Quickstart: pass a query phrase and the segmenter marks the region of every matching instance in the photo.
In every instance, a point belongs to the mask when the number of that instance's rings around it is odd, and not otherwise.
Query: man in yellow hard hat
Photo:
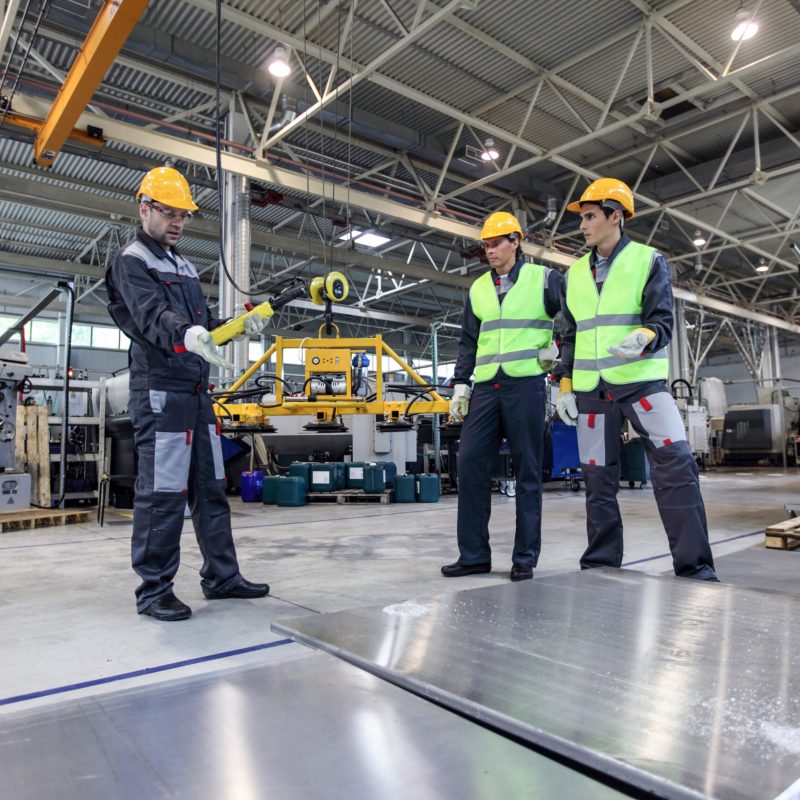
[[[209,331],[222,322],[209,311],[196,269],[177,249],[178,242],[196,207],[186,178],[171,167],[160,167],[147,172],[136,195],[141,223],[134,239],[121,248],[106,276],[110,315],[129,340],[130,390],[129,410],[138,462],[133,515],[132,563],[142,582],[136,590],[137,612],[164,621],[188,619],[192,609],[174,595],[173,582],[180,560],[180,539],[187,501],[203,558],[201,588],[207,599],[264,597],[270,587],[249,582],[240,574],[232,535],[219,430],[209,394],[209,365],[231,369],[211,340]],[[261,323],[255,320],[248,333],[260,333]]]
[[[553,318],[560,309],[561,274],[536,263],[525,263],[520,250],[524,232],[514,214],[496,211],[485,220],[480,236],[491,270],[478,277],[471,286],[464,308],[458,358],[453,377],[454,391],[450,409],[451,420],[463,421],[458,456],[458,561],[441,568],[443,576],[455,577],[492,571],[489,538],[489,521],[491,510],[491,469],[504,436],[509,442],[516,481],[516,525],[510,577],[512,581],[531,579],[539,557],[541,537],[541,471],[545,409],[545,376],[558,352],[552,341]]]
[[[623,556],[623,528],[617,500],[621,460],[621,426],[627,418],[642,440],[650,459],[655,498],[668,536],[676,576],[717,581],[709,542],[705,511],[699,487],[698,472],[678,409],[667,387],[668,367],[666,347],[672,336],[673,304],[669,268],[662,254],[653,248],[633,241],[624,233],[624,223],[635,216],[634,198],[629,186],[617,179],[603,177],[590,184],[579,199],[566,207],[581,216],[580,229],[591,251],[569,267],[562,297],[561,362],[554,372],[561,382],[556,410],[567,425],[577,425],[580,460],[586,488],[588,546],[580,561],[582,568],[621,565]]]

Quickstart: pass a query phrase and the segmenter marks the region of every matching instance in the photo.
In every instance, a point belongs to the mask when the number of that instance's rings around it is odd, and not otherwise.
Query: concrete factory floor
[[[445,580],[438,569],[457,557],[455,530],[457,497],[445,495],[437,505],[315,504],[289,509],[231,500],[235,539],[242,571],[250,580],[270,582],[271,596],[260,600],[205,601],[197,578],[201,560],[189,520],[186,524],[182,564],[176,580],[176,594],[195,610],[191,620],[167,624],[136,614],[133,593],[137,580],[129,565],[130,518],[109,510],[104,528],[93,522],[0,534],[0,646],[2,654],[0,714],[70,699],[237,666],[271,663],[305,657],[309,651],[270,632],[272,620],[457,591],[507,581],[513,536],[514,500],[495,493],[492,503],[493,573]],[[783,504],[800,502],[800,471],[769,468],[709,470],[700,477],[720,580],[726,581],[726,555],[763,547],[764,527],[787,518]],[[557,483],[545,485],[542,557],[535,575],[575,570],[585,542],[584,497]],[[625,566],[653,573],[671,572],[671,560],[651,489],[625,489],[619,491],[625,525]],[[798,552],[768,552],[783,572]],[[786,589],[786,583],[772,587],[768,570],[752,577],[752,586]],[[740,568],[737,583],[747,582],[747,571]]]

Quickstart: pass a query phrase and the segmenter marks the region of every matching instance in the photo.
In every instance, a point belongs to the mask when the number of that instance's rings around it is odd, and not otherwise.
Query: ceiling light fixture
[[[699,229],[694,232],[694,237],[692,242],[695,247],[702,247],[707,244],[707,240],[701,231]]]
[[[481,159],[487,162],[497,160],[499,157],[499,152],[494,146],[494,140],[488,137],[485,141],[485,148],[481,155]]]
[[[769,271],[769,266],[762,257],[756,267],[756,271],[760,273],[764,273]]]
[[[746,9],[740,8],[737,12],[735,18],[735,26],[731,33],[731,39],[736,42],[742,41],[746,41],[754,37],[759,30],[759,26],[753,17],[751,12]]]
[[[356,228],[347,231],[338,237],[341,241],[348,241],[356,238],[362,235],[362,231]]]
[[[391,238],[369,231],[355,238],[355,243],[370,248],[376,248],[391,241]]]
[[[287,51],[283,46],[277,46],[269,62],[268,70],[274,77],[284,78],[288,76],[291,72]]]

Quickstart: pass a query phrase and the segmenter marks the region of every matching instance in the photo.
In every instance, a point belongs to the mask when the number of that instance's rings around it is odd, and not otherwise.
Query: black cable
[[[2,127],[8,113],[11,108],[13,97],[16,92],[20,78],[25,70],[32,47],[40,26],[43,17],[47,10],[49,4],[49,0],[44,0],[40,9],[39,15],[37,19],[30,37],[27,49],[23,57],[23,61],[14,84],[14,90],[7,99],[6,103],[2,109],[2,117],[0,117],[0,127]],[[15,41],[14,47],[10,56],[8,66],[3,76],[3,80],[0,84],[0,91],[5,81],[8,69],[11,63],[19,36]],[[27,15],[30,1],[26,5],[22,22],[23,24]],[[21,32],[22,28],[22,23],[18,31]]]
[[[242,289],[234,280],[229,270],[225,257],[224,206],[225,198],[223,174],[221,160],[221,134],[220,130],[221,120],[221,72],[220,68],[221,52],[222,0],[216,0],[216,31],[215,54],[215,98],[216,102],[215,125],[215,147],[219,212],[219,244],[220,266],[231,285],[239,292],[244,295],[253,296],[265,293],[261,289],[254,291]]]

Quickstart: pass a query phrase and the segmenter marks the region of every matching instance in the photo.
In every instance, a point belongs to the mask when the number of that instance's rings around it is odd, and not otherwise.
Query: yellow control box
[[[349,369],[350,349],[313,348],[309,348],[306,352],[305,357],[305,363],[307,375],[320,372],[347,372]]]

